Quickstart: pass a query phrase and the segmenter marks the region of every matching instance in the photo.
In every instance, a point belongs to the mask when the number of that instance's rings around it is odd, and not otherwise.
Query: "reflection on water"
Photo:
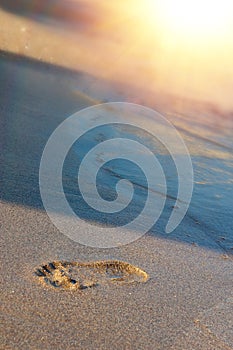
[[[191,39],[184,42],[166,27],[166,22],[158,18],[158,11],[151,12],[144,1],[134,0],[111,2],[100,0],[53,1],[20,0],[13,2],[1,1],[0,20],[5,29],[1,34],[1,48],[10,51],[20,53],[46,61],[85,71],[108,80],[128,84],[130,90],[138,87],[142,96],[154,101],[159,92],[171,95],[191,98],[196,101],[200,100],[209,101],[230,111],[233,107],[232,96],[233,86],[233,34],[232,21],[229,25],[228,30],[219,37],[203,39],[200,34],[195,40]]]
[[[195,184],[192,202],[185,220],[186,224],[169,237],[184,240],[184,232],[188,226],[197,234],[209,235],[216,244],[220,237],[225,237],[219,244],[228,249],[233,246],[232,230],[233,224],[232,202],[233,194],[233,140],[232,93],[233,89],[232,68],[233,53],[232,42],[228,36],[220,43],[202,46],[201,50],[191,42],[183,46],[175,40],[170,40],[169,46],[158,26],[147,26],[145,19],[132,1],[107,2],[95,0],[90,7],[90,1],[85,2],[77,1],[71,5],[78,9],[77,22],[74,11],[70,26],[69,20],[70,12],[56,12],[58,8],[45,7],[45,2],[31,1],[31,7],[24,1],[24,11],[19,12],[16,5],[8,6],[6,2],[1,2],[0,20],[4,29],[1,33],[1,49],[36,58],[35,62],[20,56],[7,56],[1,51],[0,60],[4,88],[0,89],[0,96],[4,106],[1,116],[1,128],[4,132],[1,138],[1,192],[1,200],[42,208],[38,183],[38,173],[40,158],[45,144],[50,134],[65,117],[80,109],[101,101],[129,101],[152,107],[168,117],[181,133],[191,154],[194,167]],[[140,211],[146,196],[146,183],[142,173],[119,161],[104,167],[100,175],[102,182],[101,190],[106,199],[114,199],[114,187],[119,178],[132,177],[129,170],[133,170],[133,181],[135,185],[136,210]],[[176,170],[170,158],[164,156],[164,150],[156,143],[151,142],[145,135],[135,134],[132,130],[127,132],[131,137],[149,144],[153,147],[167,175],[168,193],[166,205],[167,210],[156,228],[150,234],[162,234],[177,193]],[[64,171],[67,196],[76,194],[76,172],[68,158]],[[85,139],[82,145],[82,151],[99,142],[107,136],[100,131],[97,136]],[[83,217],[88,213],[87,208],[83,206]],[[119,134],[124,134],[124,130],[117,129]],[[114,217],[114,221],[120,222],[120,218]],[[52,63],[44,66],[43,61]],[[58,66],[65,66],[68,70],[63,69]]]

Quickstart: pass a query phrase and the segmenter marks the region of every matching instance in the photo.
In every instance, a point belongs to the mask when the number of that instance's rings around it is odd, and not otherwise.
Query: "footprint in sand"
[[[145,283],[148,279],[148,274],[139,268],[128,263],[116,260],[110,260],[108,261],[101,261],[81,263],[82,262],[70,262],[56,261],[40,266],[35,272],[42,282],[54,287],[72,290],[80,290],[93,287],[100,285],[112,283],[127,283],[140,282]]]

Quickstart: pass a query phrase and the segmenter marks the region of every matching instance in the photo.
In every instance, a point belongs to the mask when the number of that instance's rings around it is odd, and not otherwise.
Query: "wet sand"
[[[163,349],[167,348],[184,349],[191,346],[195,349],[230,349],[232,345],[231,331],[232,317],[232,261],[223,257],[221,251],[204,250],[199,247],[148,236],[126,247],[106,251],[82,247],[71,242],[53,228],[45,214],[32,209],[24,208],[1,202],[2,229],[1,242],[1,309],[1,349],[36,349],[40,348],[103,349],[111,348],[122,349]],[[144,268],[150,275],[151,279],[146,284],[103,286],[75,291],[58,290],[41,284],[33,273],[39,264],[55,257],[59,259],[71,259],[80,261],[115,258],[128,261]],[[222,311],[219,315],[219,305]]]
[[[233,348],[233,335],[232,302],[233,298],[232,223],[232,177],[231,132],[229,127],[221,133],[198,119],[201,109],[203,114],[216,115],[217,122],[223,125],[231,124],[227,115],[225,121],[217,118],[218,112],[201,103],[198,112],[193,109],[193,104],[171,100],[169,96],[157,100],[156,105],[180,130],[193,157],[195,176],[195,187],[190,209],[180,226],[172,234],[165,234],[163,227],[174,201],[168,200],[163,219],[142,238],[128,245],[110,249],[99,249],[82,246],[72,241],[55,228],[44,211],[39,192],[38,172],[41,155],[48,137],[60,122],[76,111],[105,99],[119,100],[120,96],[114,85],[109,89],[109,83],[86,74],[2,51],[0,55],[1,86],[0,91],[0,143],[1,147],[0,162],[0,270],[1,296],[0,349],[177,349],[187,349],[220,350]],[[44,285],[35,274],[37,267],[55,261],[77,261],[122,260],[139,267],[151,276],[146,283],[118,284],[101,284],[96,288],[87,288],[80,290],[65,290]],[[129,100],[127,91],[121,95],[122,100]],[[183,114],[176,111],[183,108]],[[190,113],[194,118],[185,117]],[[92,89],[85,90],[90,84]]]

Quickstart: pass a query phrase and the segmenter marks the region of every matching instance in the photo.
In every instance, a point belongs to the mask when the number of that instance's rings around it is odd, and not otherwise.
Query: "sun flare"
[[[228,31],[232,31],[233,17],[233,0],[147,0],[147,11],[151,21],[153,16],[156,16],[162,26],[166,28],[168,31],[181,37],[193,37],[200,40],[204,37],[219,37]]]

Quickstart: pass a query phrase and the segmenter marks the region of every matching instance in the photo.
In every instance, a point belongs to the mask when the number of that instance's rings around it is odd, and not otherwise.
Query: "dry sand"
[[[0,91],[0,143],[1,147],[0,162],[0,249],[1,317],[0,349],[55,349],[141,349],[145,350],[164,349],[189,349],[220,350],[233,348],[233,327],[232,308],[233,304],[232,219],[232,165],[231,120],[228,115],[218,119],[220,111],[202,103],[198,106],[169,97],[156,98],[155,105],[170,118],[182,133],[189,147],[195,166],[195,188],[190,210],[177,230],[169,236],[163,233],[165,216],[160,224],[141,239],[131,244],[112,249],[96,249],[79,245],[62,234],[53,226],[43,208],[39,193],[38,174],[40,158],[47,139],[57,125],[73,112],[94,104],[99,100],[130,100],[131,96],[127,87],[121,96],[116,86],[109,87],[109,82],[91,76],[2,51],[0,55],[1,86]],[[151,278],[145,283],[119,284],[101,284],[96,288],[65,290],[41,284],[35,272],[38,267],[54,260],[71,261],[121,260],[137,266],[148,273]],[[198,120],[200,112],[208,118]],[[24,19],[20,18],[22,27]],[[7,50],[7,42],[3,48]]]

